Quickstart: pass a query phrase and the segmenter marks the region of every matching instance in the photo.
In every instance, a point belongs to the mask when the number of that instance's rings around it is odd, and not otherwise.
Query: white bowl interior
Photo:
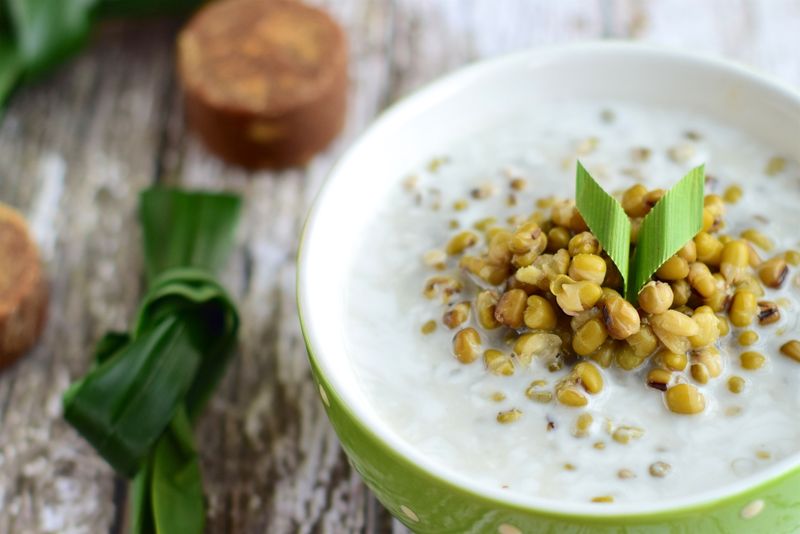
[[[400,439],[370,408],[357,383],[345,349],[343,312],[349,261],[357,241],[350,237],[372,217],[374,200],[382,198],[396,181],[430,155],[443,152],[471,132],[486,130],[519,110],[563,99],[610,98],[660,106],[679,106],[743,130],[771,145],[778,152],[800,159],[800,95],[777,83],[768,81],[743,67],[711,59],[647,47],[618,43],[594,43],[518,54],[468,67],[414,94],[384,114],[343,157],[332,172],[315,203],[305,229],[298,271],[299,304],[307,335],[323,373],[347,405],[381,440],[426,470],[461,487],[494,499],[529,507],[588,515],[650,513],[716,500],[744,490],[800,465],[800,455],[795,455],[734,484],[693,496],[648,503],[620,504],[606,507],[511,496],[498,489],[480,487],[464,476],[434,464]]]

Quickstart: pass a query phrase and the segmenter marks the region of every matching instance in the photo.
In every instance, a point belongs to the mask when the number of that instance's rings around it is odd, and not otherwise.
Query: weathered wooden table
[[[301,170],[251,176],[216,162],[185,130],[173,66],[173,44],[180,20],[109,22],[100,29],[86,52],[49,78],[16,94],[0,127],[0,198],[27,213],[48,264],[52,293],[50,321],[41,343],[27,358],[0,376],[0,534],[122,532],[127,487],[60,418],[60,396],[67,384],[87,368],[93,343],[109,328],[124,328],[131,318],[142,289],[140,241],[135,215],[138,190],[153,183],[234,190],[246,194],[247,207],[235,257],[226,273],[226,283],[238,299],[243,315],[241,350],[197,431],[209,502],[209,532],[405,532],[366,490],[343,456],[312,386],[295,313],[293,273],[297,236],[310,201],[334,159],[382,109],[412,89],[464,63],[518,49],[586,39],[615,38],[643,40],[734,58],[756,66],[792,84],[800,85],[800,1],[669,0],[317,0],[333,12],[349,31],[351,51],[351,106],[346,130],[334,147]]]

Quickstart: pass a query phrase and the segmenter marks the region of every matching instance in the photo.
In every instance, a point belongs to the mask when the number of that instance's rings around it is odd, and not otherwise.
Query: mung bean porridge
[[[795,228],[800,197],[799,165],[737,129],[687,112],[612,101],[557,104],[480,133],[443,154],[432,154],[415,168],[398,170],[397,183],[364,230],[347,285],[346,343],[361,388],[375,411],[398,436],[436,462],[488,486],[539,498],[599,503],[636,502],[683,496],[726,485],[798,452],[800,445],[800,345],[797,341],[800,298],[800,239]],[[635,224],[664,192],[695,166],[704,163],[707,174],[703,232],[664,265],[642,292],[636,309],[615,293],[614,268],[573,208],[575,166],[579,159],[605,189],[617,196]]]

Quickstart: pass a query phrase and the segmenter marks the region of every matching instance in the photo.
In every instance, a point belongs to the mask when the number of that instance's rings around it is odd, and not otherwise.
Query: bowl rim
[[[403,460],[450,489],[497,505],[539,515],[591,520],[618,518],[657,518],[719,506],[778,482],[800,471],[800,451],[768,467],[732,483],[693,494],[688,497],[662,499],[657,502],[616,503],[604,506],[594,504],[521,495],[481,486],[465,476],[433,463],[429,458],[404,441],[387,426],[368,425],[370,417],[355,395],[338,383],[330,361],[320,355],[323,351],[316,339],[313,325],[307,320],[310,297],[304,290],[311,268],[305,260],[320,208],[331,185],[363,143],[377,131],[387,128],[407,114],[412,115],[416,109],[436,101],[496,69],[513,68],[515,64],[536,62],[537,69],[565,56],[621,54],[665,59],[713,69],[728,77],[748,82],[760,91],[779,95],[800,109],[800,91],[786,82],[742,63],[707,53],[689,52],[671,47],[620,40],[602,40],[556,45],[523,50],[470,63],[433,80],[412,91],[382,111],[339,156],[328,172],[313,201],[302,228],[297,251],[296,302],[301,329],[311,364],[319,373],[320,387],[325,384],[345,414],[387,452]]]

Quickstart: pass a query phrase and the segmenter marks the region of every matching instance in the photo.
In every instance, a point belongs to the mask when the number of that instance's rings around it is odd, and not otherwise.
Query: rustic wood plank
[[[394,99],[445,73],[471,61],[530,48],[601,37],[603,30],[602,3],[598,1],[569,0],[556,2],[521,0],[507,0],[500,2],[489,0],[443,0],[439,2],[429,2],[425,0],[398,0],[395,30],[392,37],[391,58],[393,72],[391,97]]]
[[[750,7],[752,3],[746,0],[706,0],[702,2],[693,2],[685,0],[611,0],[613,12],[612,21],[612,34],[616,37],[630,38],[673,47],[737,58],[742,56],[743,52],[752,46],[752,34],[750,24]]]
[[[140,258],[138,236],[134,218],[137,191],[152,181],[152,160],[162,112],[161,102],[150,97],[161,88],[169,69],[169,44],[175,24],[159,22],[140,25],[113,25],[102,30],[86,54],[51,77],[15,95],[0,129],[1,198],[26,212],[43,250],[51,282],[50,320],[42,341],[30,355],[0,377],[0,532],[44,533],[49,532],[92,533],[107,531],[114,521],[113,478],[110,470],[62,420],[60,397],[67,384],[85,370],[90,361],[92,345],[107,328],[125,328],[140,295]],[[148,31],[148,40],[139,39],[142,31]]]
[[[769,2],[751,2],[747,4],[749,23],[753,37],[752,43],[742,55],[742,59],[762,69],[766,72],[800,88],[800,64],[797,60],[796,51],[800,50],[800,0],[774,0]]]
[[[629,38],[672,47],[722,56],[752,65],[789,83],[800,84],[800,66],[790,51],[800,48],[800,0],[774,0],[767,2],[755,2],[747,0],[706,0],[702,2],[693,2],[685,0],[611,0],[612,35],[616,37]]]

